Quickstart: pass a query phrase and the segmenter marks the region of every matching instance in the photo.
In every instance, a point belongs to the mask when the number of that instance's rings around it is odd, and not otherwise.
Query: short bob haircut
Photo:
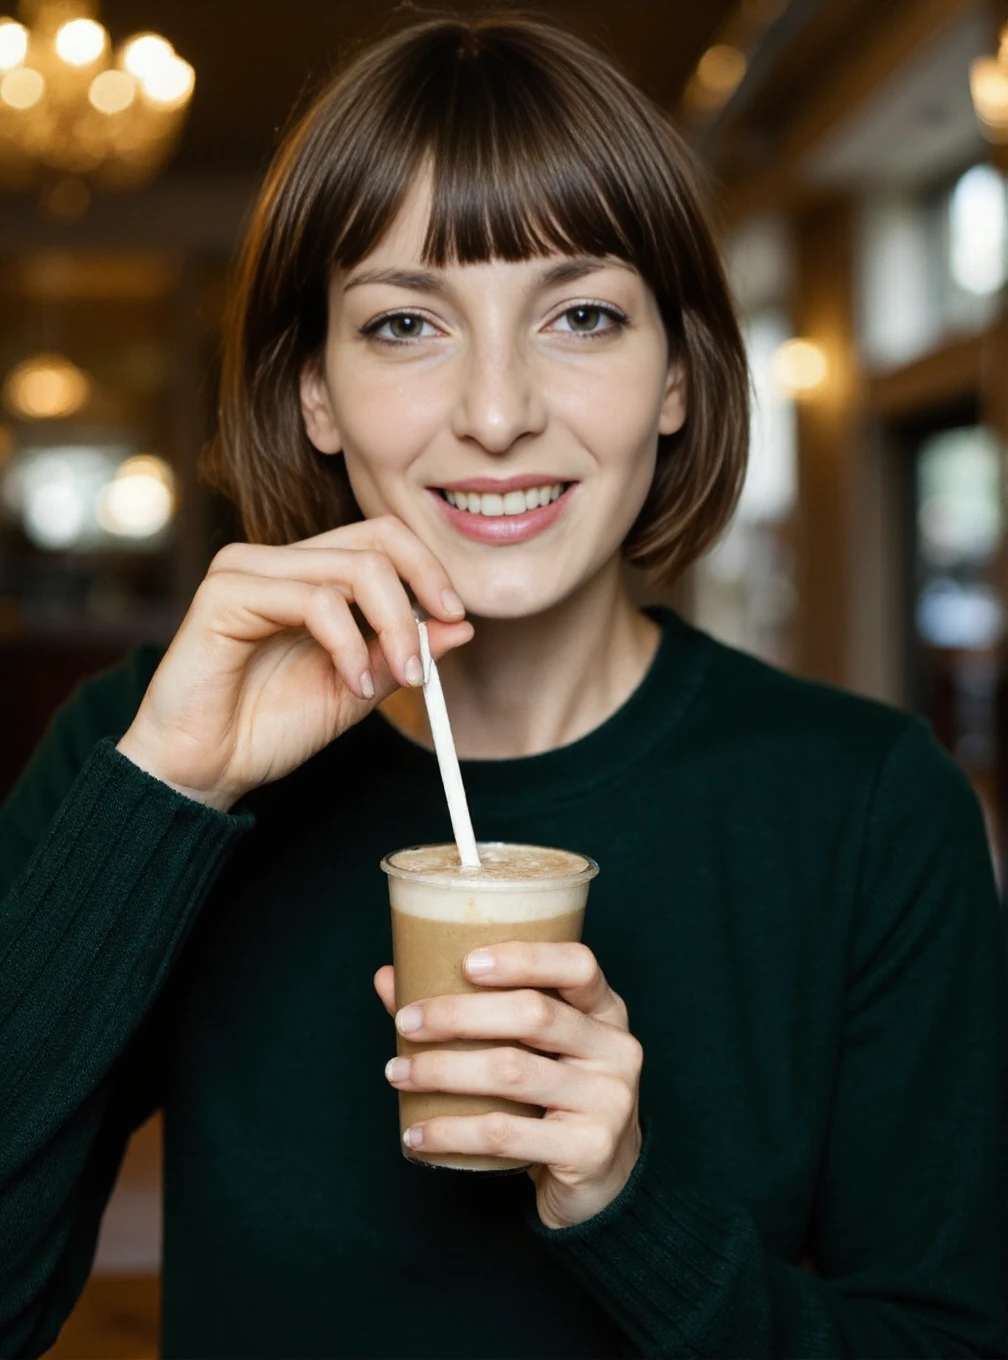
[[[748,449],[749,381],[744,346],[713,237],[700,202],[689,154],[665,116],[602,52],[539,14],[497,11],[470,18],[440,14],[413,22],[361,51],[328,85],[285,139],[269,172],[240,256],[224,341],[219,433],[202,455],[202,477],[236,503],[249,541],[283,545],[360,518],[342,458],[318,454],[306,435],[300,407],[299,375],[324,352],[329,286],[334,269],[351,269],[378,244],[419,172],[431,169],[433,198],[422,258],[427,266],[524,259],[554,253],[612,255],[635,266],[656,297],[671,349],[685,369],[688,417],[678,434],[660,437],[656,471],[646,502],[623,547],[625,559],[666,584],[716,540],[730,518],[742,486]]]

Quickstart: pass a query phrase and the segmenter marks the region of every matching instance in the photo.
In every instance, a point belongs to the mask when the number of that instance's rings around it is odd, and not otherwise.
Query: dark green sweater
[[[395,1094],[382,1075],[395,1033],[371,986],[374,970],[392,957],[382,853],[408,844],[451,839],[434,758],[374,715],[288,777],[254,792],[227,815],[196,805],[140,771],[115,750],[160,656],[152,647],[84,685],[62,710],[0,818],[0,1352],[34,1356],[51,1345],[88,1276],[101,1214],[130,1131],[161,1105],[165,1113],[164,1355],[179,1357],[939,1356],[1005,1353],[1006,1022],[1003,940],[980,813],[966,781],[916,718],[781,674],[662,614],[664,640],[650,673],[626,705],[588,737],[546,755],[463,766],[479,836],[559,845],[598,858],[584,931],[643,1043],[643,1155],[625,1191],[597,1218],[556,1233],[540,1226],[528,1176],[484,1177],[416,1168],[400,1156]]]

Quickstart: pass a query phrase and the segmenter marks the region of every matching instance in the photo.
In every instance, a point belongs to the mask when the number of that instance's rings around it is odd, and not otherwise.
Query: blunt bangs
[[[219,434],[202,461],[204,478],[235,500],[251,541],[287,543],[359,517],[341,458],[318,454],[304,432],[299,399],[300,373],[325,347],[330,277],[361,262],[385,236],[416,179],[429,175],[432,203],[422,252],[427,267],[523,260],[555,253],[617,257],[635,267],[655,295],[673,356],[685,369],[689,413],[683,431],[659,440],[658,469],[646,504],[623,549],[629,560],[669,582],[719,534],[733,510],[743,479],[748,438],[748,378],[744,350],[719,260],[698,198],[688,154],[664,116],[602,52],[541,16],[505,12],[468,20],[456,16],[423,20],[365,49],[322,94],[282,146],[267,181],[242,252],[225,340]]]

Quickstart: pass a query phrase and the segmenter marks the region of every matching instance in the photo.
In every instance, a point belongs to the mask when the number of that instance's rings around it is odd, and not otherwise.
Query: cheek
[[[330,370],[330,390],[349,475],[356,491],[358,482],[363,488],[370,484],[380,489],[384,477],[400,474],[417,458],[443,420],[443,413],[433,385],[388,370],[377,373],[366,364],[340,363],[337,358]],[[362,508],[368,513],[369,507],[362,502]]]
[[[584,371],[556,389],[555,410],[593,457],[602,472],[619,477],[629,491],[640,483],[646,492],[654,472],[662,392],[662,377],[648,355],[642,355],[639,363],[623,360],[618,363],[600,364],[592,371]]]

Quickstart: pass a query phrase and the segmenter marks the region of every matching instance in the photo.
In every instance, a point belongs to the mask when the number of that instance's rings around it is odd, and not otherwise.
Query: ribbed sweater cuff
[[[720,1213],[693,1193],[665,1159],[650,1125],[642,1125],[643,1141],[639,1159],[624,1189],[603,1211],[583,1222],[560,1230],[547,1229],[531,1206],[528,1224],[536,1236],[547,1242],[589,1288],[646,1355],[720,1353],[706,1350],[710,1327],[720,1335],[727,1319],[717,1316],[727,1293],[733,1293],[749,1244],[735,1215]]]

